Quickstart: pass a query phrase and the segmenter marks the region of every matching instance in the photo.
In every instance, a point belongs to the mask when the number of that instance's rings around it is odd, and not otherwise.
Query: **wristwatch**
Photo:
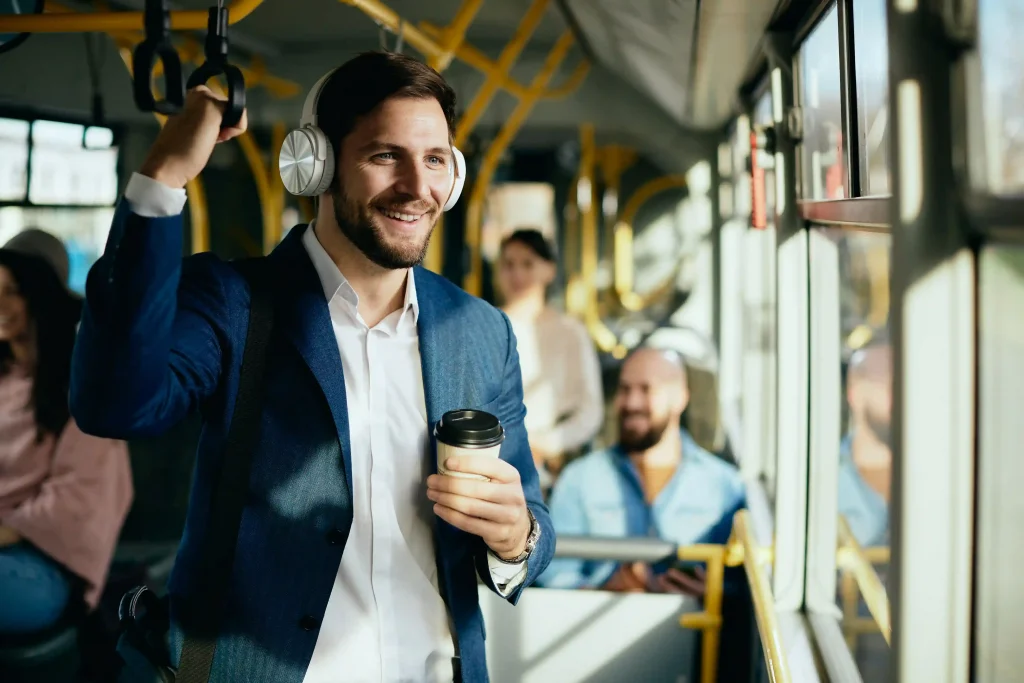
[[[500,561],[507,564],[518,564],[527,560],[535,547],[541,535],[541,529],[534,516],[531,510],[528,507],[527,510],[531,526],[524,550],[521,554],[514,558],[509,559],[505,559],[496,553],[493,555]]]

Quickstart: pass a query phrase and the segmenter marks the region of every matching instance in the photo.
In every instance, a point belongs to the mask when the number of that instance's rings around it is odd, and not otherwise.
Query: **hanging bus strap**
[[[218,6],[209,8],[208,30],[204,50],[206,61],[193,72],[187,82],[188,89],[204,84],[212,77],[223,75],[227,83],[227,96],[228,100],[221,127],[231,127],[238,124],[246,105],[246,94],[244,78],[240,70],[227,62],[229,44],[227,35],[228,29],[228,9],[223,6],[223,0],[218,0]]]
[[[166,0],[146,0],[144,14],[145,38],[136,48],[133,54],[133,89],[136,106],[142,111],[171,115],[177,114],[184,105],[184,87],[181,63],[177,52],[170,41],[170,11]],[[163,65],[165,89],[165,99],[158,101],[154,98],[152,87],[153,71],[158,58]]]

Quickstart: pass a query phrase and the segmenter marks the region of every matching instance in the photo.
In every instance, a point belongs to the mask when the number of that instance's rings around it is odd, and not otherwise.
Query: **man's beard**
[[[641,432],[630,431],[624,425],[625,419],[633,413],[624,413],[620,416],[619,431],[619,442],[622,449],[627,453],[638,453],[648,450],[660,442],[669,427],[669,419],[655,421],[649,418],[649,427]]]
[[[336,221],[342,233],[371,261],[382,268],[393,270],[408,268],[420,264],[426,256],[433,225],[421,244],[407,243],[392,244],[388,241],[383,229],[376,221],[371,209],[357,205],[337,183],[332,195],[332,203]],[[436,221],[435,215],[431,214],[427,219]]]

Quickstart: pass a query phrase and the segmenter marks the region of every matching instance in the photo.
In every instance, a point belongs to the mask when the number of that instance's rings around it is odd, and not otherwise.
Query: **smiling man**
[[[566,536],[657,537],[681,545],[727,542],[734,513],[745,505],[744,485],[736,468],[701,448],[679,423],[689,401],[685,361],[677,352],[641,346],[622,363],[614,404],[619,426],[618,444],[589,454],[569,464],[556,483],[549,503],[556,532]],[[550,588],[598,588],[627,592],[659,592],[704,595],[704,567],[662,563],[653,566],[561,558],[552,562],[540,581]]]
[[[436,72],[416,60],[395,54],[365,53],[329,73],[309,92],[300,128],[289,135],[291,150],[312,139],[311,155],[282,157],[282,179],[290,190],[319,197],[315,223],[295,227],[265,262],[277,292],[259,434],[210,680],[293,683],[487,680],[482,617],[478,604],[477,579],[513,603],[550,561],[555,538],[541,495],[525,429],[520,367],[511,325],[502,313],[419,266],[435,223],[462,190],[464,163],[453,146],[454,92]],[[170,585],[171,626],[165,662],[177,667],[191,627],[180,618],[196,600],[212,494],[235,404],[251,294],[238,270],[207,253],[181,260],[185,184],[202,171],[216,143],[237,136],[245,127],[222,129],[223,102],[202,86],[189,93],[184,111],[168,121],[139,172],[133,175],[118,208],[106,250],[89,275],[86,307],[73,366],[72,411],[85,431],[120,438],[161,432],[200,407],[205,421],[186,525]],[[497,415],[506,433],[498,458],[455,458],[444,466],[486,479],[438,476],[431,429],[445,412],[466,407]]]

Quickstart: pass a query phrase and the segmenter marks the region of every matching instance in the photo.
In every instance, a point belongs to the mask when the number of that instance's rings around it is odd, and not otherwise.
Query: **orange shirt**
[[[83,433],[72,420],[57,439],[49,436],[37,443],[34,416],[29,406],[33,381],[23,374],[11,373],[0,378],[0,525],[8,527],[86,582],[85,601],[94,608],[102,592],[119,534],[133,498],[133,489],[127,447],[124,442],[90,436]]]

